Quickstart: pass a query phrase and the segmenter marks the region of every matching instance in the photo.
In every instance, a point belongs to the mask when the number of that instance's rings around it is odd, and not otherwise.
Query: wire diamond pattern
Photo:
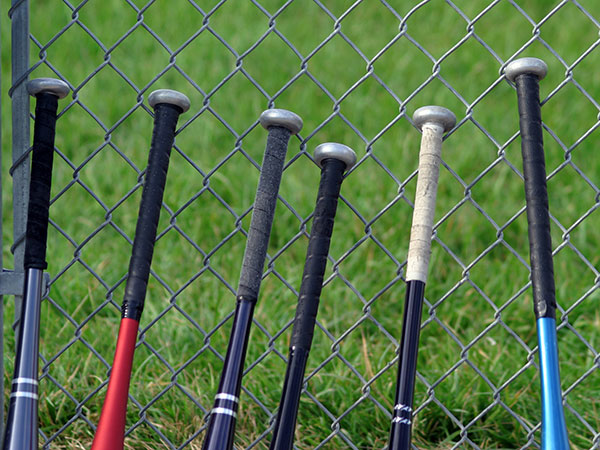
[[[131,392],[127,435],[137,440],[150,436],[170,449],[199,448],[226,346],[239,267],[230,257],[246,240],[254,189],[235,179],[246,175],[253,187],[259,174],[263,133],[244,107],[231,109],[230,102],[248,103],[260,110],[283,104],[295,105],[302,116],[304,102],[316,103],[303,131],[291,142],[275,228],[265,271],[261,302],[281,301],[277,318],[256,314],[242,390],[246,409],[241,427],[254,420],[256,431],[244,441],[244,448],[266,448],[276,406],[257,381],[268,366],[284,369],[293,311],[313,211],[305,211],[293,186],[285,186],[285,178],[315,169],[309,149],[322,139],[347,139],[360,156],[345,185],[358,184],[367,173],[376,171],[386,191],[380,204],[365,203],[360,189],[342,189],[338,218],[336,237],[345,244],[332,248],[322,297],[342,292],[349,307],[335,319],[332,307],[322,306],[303,397],[325,425],[312,448],[385,448],[386,431],[373,443],[349,427],[353,414],[373,414],[379,424],[389,422],[397,359],[400,313],[391,318],[385,309],[398,309],[398,298],[403,296],[408,223],[392,225],[389,212],[400,209],[411,216],[416,178],[416,154],[405,152],[404,165],[384,151],[389,146],[404,147],[399,137],[414,130],[409,112],[435,93],[454,106],[459,124],[446,138],[440,197],[451,198],[436,215],[433,256],[448,278],[427,292],[422,328],[424,338],[441,330],[454,354],[452,364],[437,372],[419,364],[415,417],[424,424],[432,410],[440,410],[456,433],[448,448],[485,448],[492,443],[481,429],[487,417],[510,417],[522,437],[522,448],[539,448],[540,423],[515,400],[537,368],[537,346],[531,335],[532,317],[516,317],[530,287],[528,255],[523,235],[524,204],[494,209],[503,193],[492,185],[502,179],[518,186],[522,178],[516,120],[490,124],[479,112],[501,95],[512,95],[502,70],[519,53],[538,53],[565,73],[550,76],[542,90],[547,148],[553,148],[548,165],[549,192],[563,188],[564,178],[586,188],[590,198],[576,214],[558,210],[551,216],[555,258],[569,258],[591,281],[569,300],[559,295],[558,336],[582,349],[587,358],[573,379],[563,380],[566,411],[586,429],[586,448],[600,448],[600,430],[588,412],[570,404],[600,375],[600,357],[589,330],[576,320],[592,308],[600,283],[596,258],[582,240],[600,204],[598,181],[584,155],[600,122],[600,101],[596,87],[583,76],[586,62],[597,57],[600,38],[582,42],[575,51],[566,51],[552,32],[566,15],[575,16],[582,26],[600,30],[600,18],[582,1],[562,0],[539,17],[513,0],[471,3],[443,1],[444,18],[427,16],[437,2],[426,0],[409,5],[361,0],[350,4],[313,0],[300,9],[298,1],[277,2],[252,0],[243,6],[229,1],[179,1],[181,26],[164,27],[157,2],[123,1],[117,14],[129,20],[125,26],[115,18],[115,28],[97,28],[92,1],[73,2],[55,2],[63,20],[44,30],[32,23],[29,42],[34,55],[27,71],[14,79],[9,93],[15,102],[26,79],[48,73],[66,81],[73,91],[60,113],[62,119],[86,134],[81,154],[57,144],[59,181],[53,188],[51,226],[56,245],[67,249],[69,259],[51,267],[51,288],[45,304],[66,324],[53,343],[42,345],[42,389],[69,411],[41,430],[44,448],[62,448],[75,427],[91,436],[97,420],[88,413],[104,394],[112,354],[88,329],[114,326],[126,275],[126,262],[110,261],[110,245],[131,246],[145,163],[143,151],[132,150],[122,136],[134,125],[135,143],[143,149],[152,112],[144,100],[153,89],[168,82],[189,94],[194,107],[180,122],[172,161],[179,172],[168,181],[157,241],[157,255],[175,245],[185,249],[192,267],[183,275],[162,261],[153,263],[152,279],[136,351],[146,369],[162,374],[148,393]],[[84,345],[96,370],[88,390],[76,389],[67,369],[60,369],[64,354]],[[594,113],[593,120],[578,120],[576,135],[544,113],[568,94]],[[161,415],[170,399],[188,403],[197,416],[180,435],[160,426]],[[521,356],[516,373],[495,373],[484,363],[489,346],[503,344]],[[478,384],[483,399],[462,409],[448,403],[442,392],[458,379]],[[488,27],[501,13],[523,23],[512,46],[488,39]],[[477,271],[503,261],[516,271],[510,289],[499,294]],[[467,301],[485,305],[487,315],[465,327],[449,322],[448,309]],[[99,214],[77,224],[63,223],[60,213],[74,198],[94,204]],[[333,365],[346,383],[356,387],[353,398],[340,409],[326,379]],[[93,53],[80,58],[85,70],[65,65],[59,51],[92,40]],[[195,335],[195,349],[170,350],[167,333],[175,324]],[[113,192],[102,178],[103,164],[118,168],[130,178],[127,192]],[[226,54],[231,65],[198,70],[195,52]],[[486,247],[473,249],[460,231],[462,220],[475,221]],[[481,79],[468,80],[458,69],[471,52],[480,56]],[[106,82],[119,91],[105,95],[121,113],[115,114],[89,96]],[[465,138],[481,147],[468,168],[453,157],[466,146]],[[276,51],[282,61],[273,79],[265,78],[262,56]],[[373,7],[380,16],[381,30],[361,30],[361,15]],[[228,32],[228,21],[256,21],[252,36]],[[353,267],[366,261],[382,267],[364,269],[378,281],[368,288]],[[226,303],[203,309],[202,291],[211,289]],[[22,0],[12,5],[13,27],[24,27],[20,14],[30,3]],[[406,86],[396,79],[403,69],[419,73],[418,84]],[[11,174],[27,162],[29,151],[17,148]],[[222,222],[208,240],[199,229],[211,221]],[[368,347],[376,341],[386,356],[372,362]],[[302,40],[293,37],[304,22],[317,24]],[[79,311],[65,303],[70,295],[86,296]],[[76,274],[87,281],[88,294],[69,280]],[[22,231],[14,235],[13,254],[22,251]],[[160,54],[142,70],[143,52]],[[411,56],[394,67],[398,48]],[[363,90],[374,99],[372,106],[359,103]],[[213,137],[201,136],[208,123],[216,124]],[[426,22],[443,19],[444,25],[431,31]],[[377,111],[377,103],[394,105],[392,109]],[[365,32],[377,35],[373,41],[364,41]],[[186,15],[196,18],[192,27],[182,17]],[[219,150],[201,155],[198,148]],[[108,249],[95,250],[110,238]],[[345,67],[331,66],[342,59]],[[446,39],[442,48],[434,39]]]

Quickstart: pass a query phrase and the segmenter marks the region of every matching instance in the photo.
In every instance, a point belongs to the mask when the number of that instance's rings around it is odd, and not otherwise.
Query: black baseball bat
[[[148,98],[148,102],[155,112],[154,125],[135,234],[122,307],[122,316],[113,364],[110,374],[108,387],[99,422],[92,445],[92,450],[112,450],[123,449],[128,395],[135,346],[139,324],[143,309],[166,180],[171,149],[174,142],[176,127],[179,116],[190,108],[190,100],[183,94],[174,90],[163,89],[152,92]]]
[[[292,450],[293,440],[307,360],[312,343],[323,281],[341,186],[344,172],[352,167],[356,161],[356,153],[347,146],[336,143],[324,143],[315,148],[314,159],[322,169],[312,228],[309,241],[294,323],[289,351],[288,361],[279,408],[274,427],[270,450]]]
[[[67,96],[70,90],[67,84],[60,80],[49,78],[40,78],[27,82],[28,93],[36,98],[35,118],[27,221],[24,260],[25,279],[19,329],[16,345],[15,365],[3,445],[4,450],[38,450],[38,371],[40,316],[40,305],[43,294],[43,271],[47,268],[46,255],[47,235],[56,121],[57,117],[58,100]]]
[[[257,301],[277,199],[288,143],[291,135],[298,133],[302,127],[302,119],[292,112],[280,109],[271,109],[261,113],[260,124],[268,130],[268,137],[253,210],[241,272],[232,329],[218,390],[208,421],[208,427],[202,447],[203,450],[231,450],[233,446],[235,427],[245,357],[254,308]]]
[[[423,132],[420,150],[417,184],[407,263],[406,279],[407,283],[398,367],[398,376],[388,450],[409,450],[411,446],[413,404],[422,308],[431,250],[431,241],[434,222],[435,205],[441,155],[443,133],[455,127],[456,119],[453,113],[447,109],[439,106],[425,106],[416,110],[413,116],[413,122]]]
[[[539,81],[545,77],[547,70],[545,62],[536,58],[520,58],[510,63],[506,68],[505,73],[508,79],[516,84],[520,122],[521,144],[523,161],[524,183],[530,248],[531,276],[533,290],[534,310],[537,322],[542,399],[542,450],[569,450],[569,444],[563,408],[558,360],[558,349],[556,331],[556,305],[550,224],[542,130],[541,108],[539,94]]]

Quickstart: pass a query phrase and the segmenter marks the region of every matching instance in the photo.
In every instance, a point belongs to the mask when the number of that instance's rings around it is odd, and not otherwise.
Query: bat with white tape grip
[[[143,185],[142,194],[123,301],[121,310],[122,316],[113,364],[111,369],[107,391],[99,422],[92,445],[92,450],[123,450],[128,395],[135,347],[140,318],[143,310],[160,213],[171,151],[174,141],[177,122],[180,115],[189,109],[190,101],[183,93],[167,89],[153,91],[148,98],[149,105],[154,108],[154,124],[147,167]]]
[[[289,111],[281,109],[269,109],[260,115],[260,124],[268,130],[267,144],[262,164],[242,266],[231,333],[218,390],[208,421],[208,426],[202,448],[204,450],[231,450],[233,445],[243,370],[253,313],[258,297],[277,200],[289,139],[301,130],[303,123],[299,116]]]
[[[292,333],[287,366],[278,413],[276,418],[270,450],[292,450],[295,429],[306,366],[313,338],[317,314],[333,229],[335,216],[344,172],[352,167],[356,161],[356,153],[347,146],[336,143],[324,143],[315,148],[314,159],[322,169],[313,222],[307,252]]]
[[[398,375],[395,398],[395,402],[389,440],[389,450],[409,450],[411,446],[411,439],[414,391],[421,320],[421,315],[431,250],[431,242],[434,220],[435,206],[441,156],[443,134],[453,128],[456,123],[455,115],[448,109],[438,106],[425,106],[416,110],[413,116],[413,122],[422,131],[416,192],[407,263],[406,277],[407,285],[398,366]]]
[[[38,368],[40,320],[40,305],[43,294],[43,271],[47,268],[46,257],[47,233],[56,123],[57,119],[58,100],[67,96],[70,90],[67,84],[60,80],[49,78],[40,78],[27,82],[28,93],[35,97],[36,101],[29,198],[24,259],[25,281],[18,336],[16,342],[16,358],[3,445],[4,450],[38,450]]]
[[[542,129],[541,108],[539,94],[539,81],[544,78],[547,72],[547,65],[539,58],[521,58],[509,63],[505,70],[506,77],[516,85],[520,123],[521,144],[528,228],[534,308],[537,326],[539,351],[542,403],[542,450],[569,450],[569,443],[563,409],[558,359],[558,350],[556,330],[556,304],[550,223]]]

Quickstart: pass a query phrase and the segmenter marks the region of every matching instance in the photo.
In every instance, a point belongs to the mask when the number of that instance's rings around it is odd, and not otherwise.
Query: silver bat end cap
[[[27,88],[28,92],[31,96],[35,96],[40,93],[49,93],[54,95],[61,99],[67,96],[70,91],[69,85],[63,81],[58,79],[52,78],[37,78],[27,82]]]
[[[171,104],[180,107],[184,113],[190,109],[190,102],[189,98],[185,95],[177,91],[168,89],[159,89],[161,90],[156,90],[150,93],[148,97],[148,101],[149,105],[153,108],[157,105],[162,103]]]
[[[439,106],[430,105],[421,107],[416,110],[413,115],[413,121],[420,131],[425,123],[432,123],[443,127],[445,132],[451,130],[456,124],[456,117],[453,112],[446,108]]]
[[[548,68],[545,62],[538,58],[527,57],[523,58],[517,59],[507,65],[505,69],[505,76],[512,82],[514,82],[516,77],[523,74],[530,74],[537,75],[540,80],[546,76]]]
[[[322,162],[326,159],[333,158],[341,161],[346,164],[346,170],[348,170],[355,165],[357,159],[356,154],[350,147],[337,143],[324,143],[317,146],[314,152],[314,158],[318,165],[322,168]]]
[[[297,134],[303,128],[303,122],[300,116],[290,111],[283,109],[270,109],[263,112],[260,116],[259,120],[261,125],[266,129],[272,126],[277,126],[286,128],[291,131],[292,134]]]

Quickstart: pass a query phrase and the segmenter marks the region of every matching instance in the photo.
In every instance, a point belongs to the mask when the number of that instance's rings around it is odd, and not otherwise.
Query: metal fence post
[[[2,162],[1,151],[0,154],[0,271],[3,271],[3,262],[1,249],[3,248],[2,219]],[[3,338],[3,304],[3,297],[0,291],[0,327],[2,328],[2,332],[0,332],[0,360],[4,361],[3,347],[4,343]],[[4,398],[3,394],[0,398],[0,436],[3,436],[4,420]],[[2,147],[2,137],[1,120],[2,114],[1,101],[0,104],[0,150]],[[0,368],[0,379],[4,380],[4,364],[2,364]],[[0,37],[0,61],[1,59],[1,35]],[[0,70],[0,86],[2,77]],[[0,444],[2,440],[0,437]]]
[[[13,233],[14,239],[11,251],[14,256],[14,270],[18,273],[23,273],[24,240],[27,209],[29,170],[28,157],[25,156],[30,145],[29,97],[26,87],[27,76],[29,67],[29,0],[12,0],[12,6],[9,13],[11,19],[12,37],[11,46],[12,84],[9,94],[12,99],[12,165],[10,173],[13,179]],[[15,295],[15,322],[19,319],[22,295]]]

